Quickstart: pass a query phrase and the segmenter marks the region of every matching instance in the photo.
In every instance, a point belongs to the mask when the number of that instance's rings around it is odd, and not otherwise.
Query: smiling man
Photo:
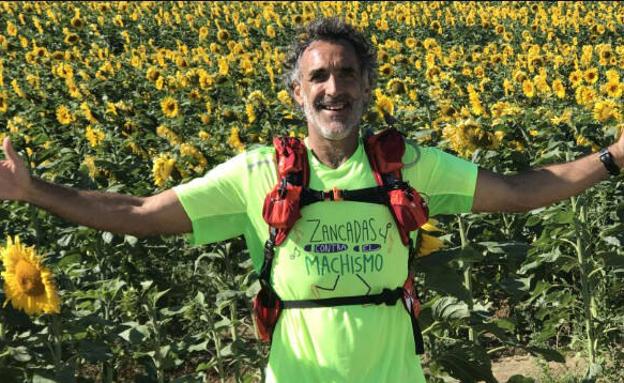
[[[424,377],[416,350],[418,343],[411,314],[386,293],[409,281],[406,238],[388,204],[340,198],[355,190],[369,190],[378,186],[378,173],[373,169],[358,127],[376,83],[376,52],[364,34],[337,19],[321,19],[310,24],[292,46],[285,67],[286,85],[305,115],[308,131],[301,157],[309,191],[320,191],[320,203],[303,204],[303,196],[294,207],[300,215],[280,240],[262,215],[266,197],[273,190],[287,196],[293,185],[274,185],[285,170],[276,166],[273,158],[284,156],[272,147],[259,148],[242,154],[213,169],[203,177],[153,196],[141,197],[73,189],[49,183],[30,175],[23,161],[14,151],[8,138],[3,143],[6,160],[0,162],[0,199],[22,201],[36,205],[73,222],[98,229],[140,236],[189,233],[194,244],[204,244],[244,235],[254,265],[266,287],[285,302],[271,333],[272,345],[266,376],[269,382],[422,382]],[[554,165],[510,176],[498,175],[436,149],[406,144],[401,158],[403,179],[425,198],[430,216],[468,212],[526,211],[576,195],[611,174],[617,174],[624,161],[624,140],[620,140],[599,154],[595,153],[569,163]],[[264,213],[274,212],[265,207]]]

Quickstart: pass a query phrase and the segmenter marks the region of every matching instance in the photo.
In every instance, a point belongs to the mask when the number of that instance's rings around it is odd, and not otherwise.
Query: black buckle
[[[378,305],[383,304],[385,304],[389,306],[391,305],[395,305],[397,301],[399,298],[399,293],[398,289],[390,290],[392,289],[384,288],[381,293],[376,296],[374,300],[374,303]],[[401,291],[402,293],[402,288]]]
[[[287,191],[287,181],[286,177],[282,177],[280,182],[280,186],[278,190],[279,195],[281,199],[284,199],[286,197]]]
[[[265,243],[264,248],[264,253],[265,257],[270,258],[272,258],[274,255],[275,247],[275,243],[273,239],[269,238]]]

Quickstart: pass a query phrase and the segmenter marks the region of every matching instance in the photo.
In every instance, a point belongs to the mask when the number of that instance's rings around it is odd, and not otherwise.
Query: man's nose
[[[335,96],[343,91],[343,85],[341,81],[338,76],[331,74],[328,78],[325,85],[325,93],[330,96]]]

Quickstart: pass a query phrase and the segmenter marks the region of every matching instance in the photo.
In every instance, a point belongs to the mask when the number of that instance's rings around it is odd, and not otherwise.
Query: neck
[[[325,165],[333,169],[337,168],[343,163],[350,158],[357,148],[359,131],[354,128],[354,133],[341,140],[330,140],[310,132],[308,139],[308,145],[317,159]]]

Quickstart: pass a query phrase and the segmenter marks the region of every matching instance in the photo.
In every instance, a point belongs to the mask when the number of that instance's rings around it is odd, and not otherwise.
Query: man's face
[[[342,140],[351,135],[355,134],[366,104],[370,95],[370,89],[360,67],[354,48],[346,42],[314,41],[303,53],[299,62],[299,80],[294,84],[293,93],[296,100],[303,109],[306,117],[310,135],[317,134],[328,140]]]

